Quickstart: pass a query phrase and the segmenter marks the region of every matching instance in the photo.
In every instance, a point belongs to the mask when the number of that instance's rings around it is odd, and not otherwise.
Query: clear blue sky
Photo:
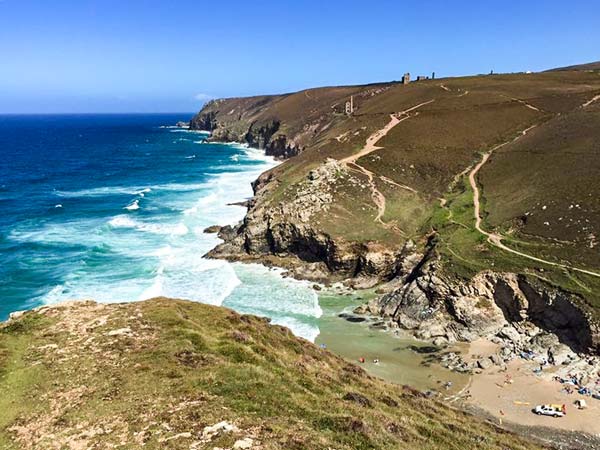
[[[328,0],[161,1],[157,0],[0,0],[0,113],[61,112],[155,112],[196,111],[206,98],[292,91],[313,86],[361,83],[397,79],[407,70],[415,74],[429,74],[435,70],[439,77],[495,71],[502,72],[533,70],[600,60],[600,1],[512,0],[447,1],[437,0],[380,1]]]

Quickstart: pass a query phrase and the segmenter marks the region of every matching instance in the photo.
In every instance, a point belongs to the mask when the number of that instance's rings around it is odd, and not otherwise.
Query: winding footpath
[[[362,173],[367,177],[370,188],[373,201],[377,207],[378,211],[374,221],[378,222],[385,226],[382,218],[385,213],[386,205],[386,201],[385,197],[377,187],[375,181],[376,175],[364,167],[357,163],[357,160],[375,151],[383,148],[376,145],[391,130],[400,123],[411,117],[409,113],[436,100],[432,99],[409,108],[403,111],[396,113],[390,115],[390,120],[382,129],[378,130],[369,136],[366,141],[365,146],[357,153],[340,160],[340,162],[357,171]],[[416,194],[416,190],[408,186],[400,184],[384,176],[378,176],[383,181]]]
[[[600,100],[600,94],[595,96],[594,97],[582,105],[582,108],[585,108],[595,102],[599,100]]]
[[[470,185],[473,191],[473,199],[475,223],[476,230],[486,236],[489,243],[503,250],[537,262],[564,269],[570,270],[600,278],[600,273],[578,268],[563,264],[550,261],[525,253],[513,249],[502,243],[503,236],[499,234],[486,231],[482,227],[480,192],[476,179],[478,172],[488,160],[494,151],[499,149],[520,139],[538,125],[534,125],[522,131],[516,138],[499,145],[493,148],[488,152],[484,154],[481,161],[473,168],[469,174],[469,179]],[[583,105],[584,107],[590,104],[595,99],[600,99],[600,95]]]

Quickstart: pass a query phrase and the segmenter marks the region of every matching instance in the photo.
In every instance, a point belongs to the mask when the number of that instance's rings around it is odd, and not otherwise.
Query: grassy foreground
[[[143,302],[107,305],[86,302],[68,303],[27,313],[0,326],[0,449],[76,449],[91,448],[202,449],[206,448],[319,449],[401,448],[406,449],[525,449],[538,447],[464,413],[438,404],[406,388],[392,385],[371,377],[361,369],[308,342],[294,337],[287,328],[269,325],[266,320],[199,303],[161,298]],[[206,429],[225,420],[228,425]]]

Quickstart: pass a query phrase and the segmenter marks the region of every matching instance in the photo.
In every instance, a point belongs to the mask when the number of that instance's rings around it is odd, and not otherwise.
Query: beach
[[[500,425],[504,422],[513,422],[521,425],[537,427],[541,426],[600,435],[600,401],[587,396],[583,396],[576,393],[568,394],[563,391],[564,386],[552,379],[557,368],[546,369],[542,375],[536,375],[532,370],[539,368],[539,364],[521,359],[514,359],[507,364],[506,369],[493,367],[473,376],[469,388],[470,396],[465,403],[482,409],[490,413]],[[536,415],[531,410],[540,404],[551,404],[566,405],[567,414],[560,418]],[[474,341],[470,347],[468,356],[493,354],[496,345],[484,340]],[[580,410],[575,405],[575,401],[584,399],[588,408]]]
[[[362,322],[353,322],[361,318],[350,315],[350,319],[338,316],[342,314],[350,314],[353,309],[374,293],[370,292],[358,291],[342,294],[326,291],[319,294],[319,301],[323,313],[318,322],[320,333],[314,343],[325,346],[330,351],[362,367],[369,373],[392,383],[410,386],[424,392],[429,391],[436,397],[443,398],[455,395],[467,385],[469,379],[467,375],[453,372],[432,361],[437,349],[428,343],[417,340],[402,330],[386,331],[381,328],[381,321],[376,318],[366,319]]]

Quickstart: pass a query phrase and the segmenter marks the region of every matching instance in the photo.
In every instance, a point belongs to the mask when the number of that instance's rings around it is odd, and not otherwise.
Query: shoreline
[[[427,393],[432,397],[443,398],[456,395],[468,384],[468,376],[446,369],[435,361],[444,353],[450,351],[458,351],[460,345],[445,349],[434,347],[429,343],[415,338],[404,330],[387,328],[383,320],[376,317],[355,316],[351,311],[368,297],[375,294],[369,291],[352,290],[342,293],[327,289],[319,292],[319,301],[323,314],[319,320],[320,332],[314,343],[324,347],[339,356],[365,369],[368,373],[393,384],[406,385]]]
[[[315,345],[325,344],[330,351],[364,368],[368,373],[392,383],[409,385],[423,391],[434,391],[438,393],[437,399],[441,401],[452,399],[453,405],[463,410],[476,410],[476,415],[489,416],[495,424],[508,427],[513,422],[534,428],[544,426],[554,430],[559,429],[569,433],[591,432],[600,435],[600,422],[594,429],[572,429],[568,420],[539,417],[529,412],[532,417],[526,415],[527,408],[516,408],[514,412],[510,407],[510,401],[518,401],[515,396],[526,392],[535,376],[523,370],[519,373],[520,361],[515,361],[515,382],[506,388],[498,388],[493,381],[505,375],[495,368],[469,376],[450,371],[433,358],[436,354],[457,347],[453,345],[437,352],[420,352],[410,347],[424,348],[431,347],[429,341],[417,339],[400,329],[397,336],[376,326],[385,319],[353,323],[337,316],[345,310],[363,303],[364,292],[350,280],[345,286],[346,293],[338,295],[329,291],[313,290],[318,297],[318,305],[324,312],[318,319],[319,333],[314,340]],[[329,284],[337,281],[335,272],[325,279],[311,279],[305,263],[290,257],[283,258],[275,255],[248,255],[247,259],[218,258],[245,264],[250,263],[259,264],[276,272],[282,278],[293,278],[301,282],[317,281]],[[582,412],[597,416],[600,411],[600,400],[590,400],[588,410]],[[213,141],[214,144],[239,146],[256,153],[263,151],[243,143]],[[341,305],[327,304],[326,297],[337,297],[346,303],[340,310]],[[477,400],[462,402],[460,398],[466,388]],[[177,132],[207,134],[201,131],[180,128]],[[501,412],[496,403],[499,397],[506,403]],[[274,164],[271,168],[281,163],[281,159],[270,156]],[[444,383],[452,381],[452,387],[445,389]],[[365,357],[365,364],[358,363],[359,357]],[[548,395],[548,400],[539,403],[555,403]],[[473,343],[469,343],[467,353],[471,352]],[[546,391],[553,386],[544,384]],[[512,394],[502,396],[498,392]],[[570,414],[566,419],[577,416]],[[242,207],[234,202],[229,204]],[[373,363],[376,358],[380,363]]]
[[[407,384],[420,390],[436,392],[439,400],[448,401],[462,410],[474,412],[477,416],[488,417],[494,424],[507,428],[521,427],[519,431],[539,439],[545,435],[543,428],[562,434],[563,441],[571,443],[578,442],[580,435],[593,434],[600,436],[600,422],[596,425],[591,417],[600,410],[600,400],[588,399],[588,410],[582,411],[575,410],[572,404],[575,399],[567,394],[547,395],[544,390],[537,390],[529,401],[531,408],[520,407],[517,412],[510,408],[509,401],[504,397],[503,409],[498,407],[495,379],[499,376],[496,368],[455,378],[456,373],[443,367],[439,360],[428,363],[428,377],[437,377],[433,384],[422,378],[424,367],[418,367],[427,359],[414,354],[398,352],[395,356],[387,347],[396,343],[396,349],[402,344],[407,348],[409,342],[424,347],[431,346],[430,341],[417,339],[407,331],[400,337],[379,329],[371,329],[367,323],[353,323],[330,314],[335,311],[323,303],[323,297],[339,295],[326,288],[318,293],[319,303],[323,311],[323,316],[319,321],[319,334],[315,340],[315,344],[326,344],[327,348],[342,357],[363,367],[371,374],[392,383]],[[274,255],[220,255],[225,259],[242,263],[257,263],[268,267],[281,269],[283,277],[291,277],[297,280],[323,283],[330,285],[343,281],[334,275],[322,277],[323,272],[318,270],[318,276],[305,268],[306,264],[291,257],[282,257]],[[565,403],[573,413],[566,418],[556,419],[535,415],[530,410],[535,404]],[[506,392],[513,391],[520,396],[526,395],[532,384],[539,381],[533,373],[521,371],[520,375]],[[364,291],[351,283],[344,283],[346,293],[338,296],[350,299],[364,295]],[[458,354],[470,356],[478,350],[478,341],[463,344]],[[448,392],[438,383],[444,378],[453,379],[453,388]],[[335,310],[338,314],[359,304],[348,300],[345,306]],[[572,426],[573,417],[589,417],[583,424]],[[543,388],[553,392],[558,390],[553,381],[547,381]],[[508,367],[524,365],[520,360],[514,360]],[[438,351],[442,354],[457,347],[453,345]],[[420,372],[421,377],[411,377],[411,373]],[[365,359],[365,364],[358,361],[362,355]],[[378,365],[373,363],[373,359],[379,359]],[[385,363],[381,355],[389,358]],[[470,399],[465,400],[465,395],[471,395]],[[592,442],[597,438],[590,436]]]
[[[471,396],[460,403],[484,410],[493,417],[497,424],[502,425],[503,421],[511,422],[530,427],[547,427],[571,432],[586,433],[597,436],[600,444],[600,400],[587,396],[578,394],[575,389],[570,394],[566,392],[563,385],[553,379],[560,371],[561,367],[551,367],[537,374],[533,371],[539,369],[540,363],[517,358],[512,360],[504,367],[492,367],[473,375],[470,390]],[[566,405],[566,417],[556,418],[535,415],[531,410],[540,404],[553,404]],[[471,343],[467,357],[490,355],[495,349],[495,344],[482,339]],[[588,408],[578,409],[575,405],[575,401],[585,400]]]

